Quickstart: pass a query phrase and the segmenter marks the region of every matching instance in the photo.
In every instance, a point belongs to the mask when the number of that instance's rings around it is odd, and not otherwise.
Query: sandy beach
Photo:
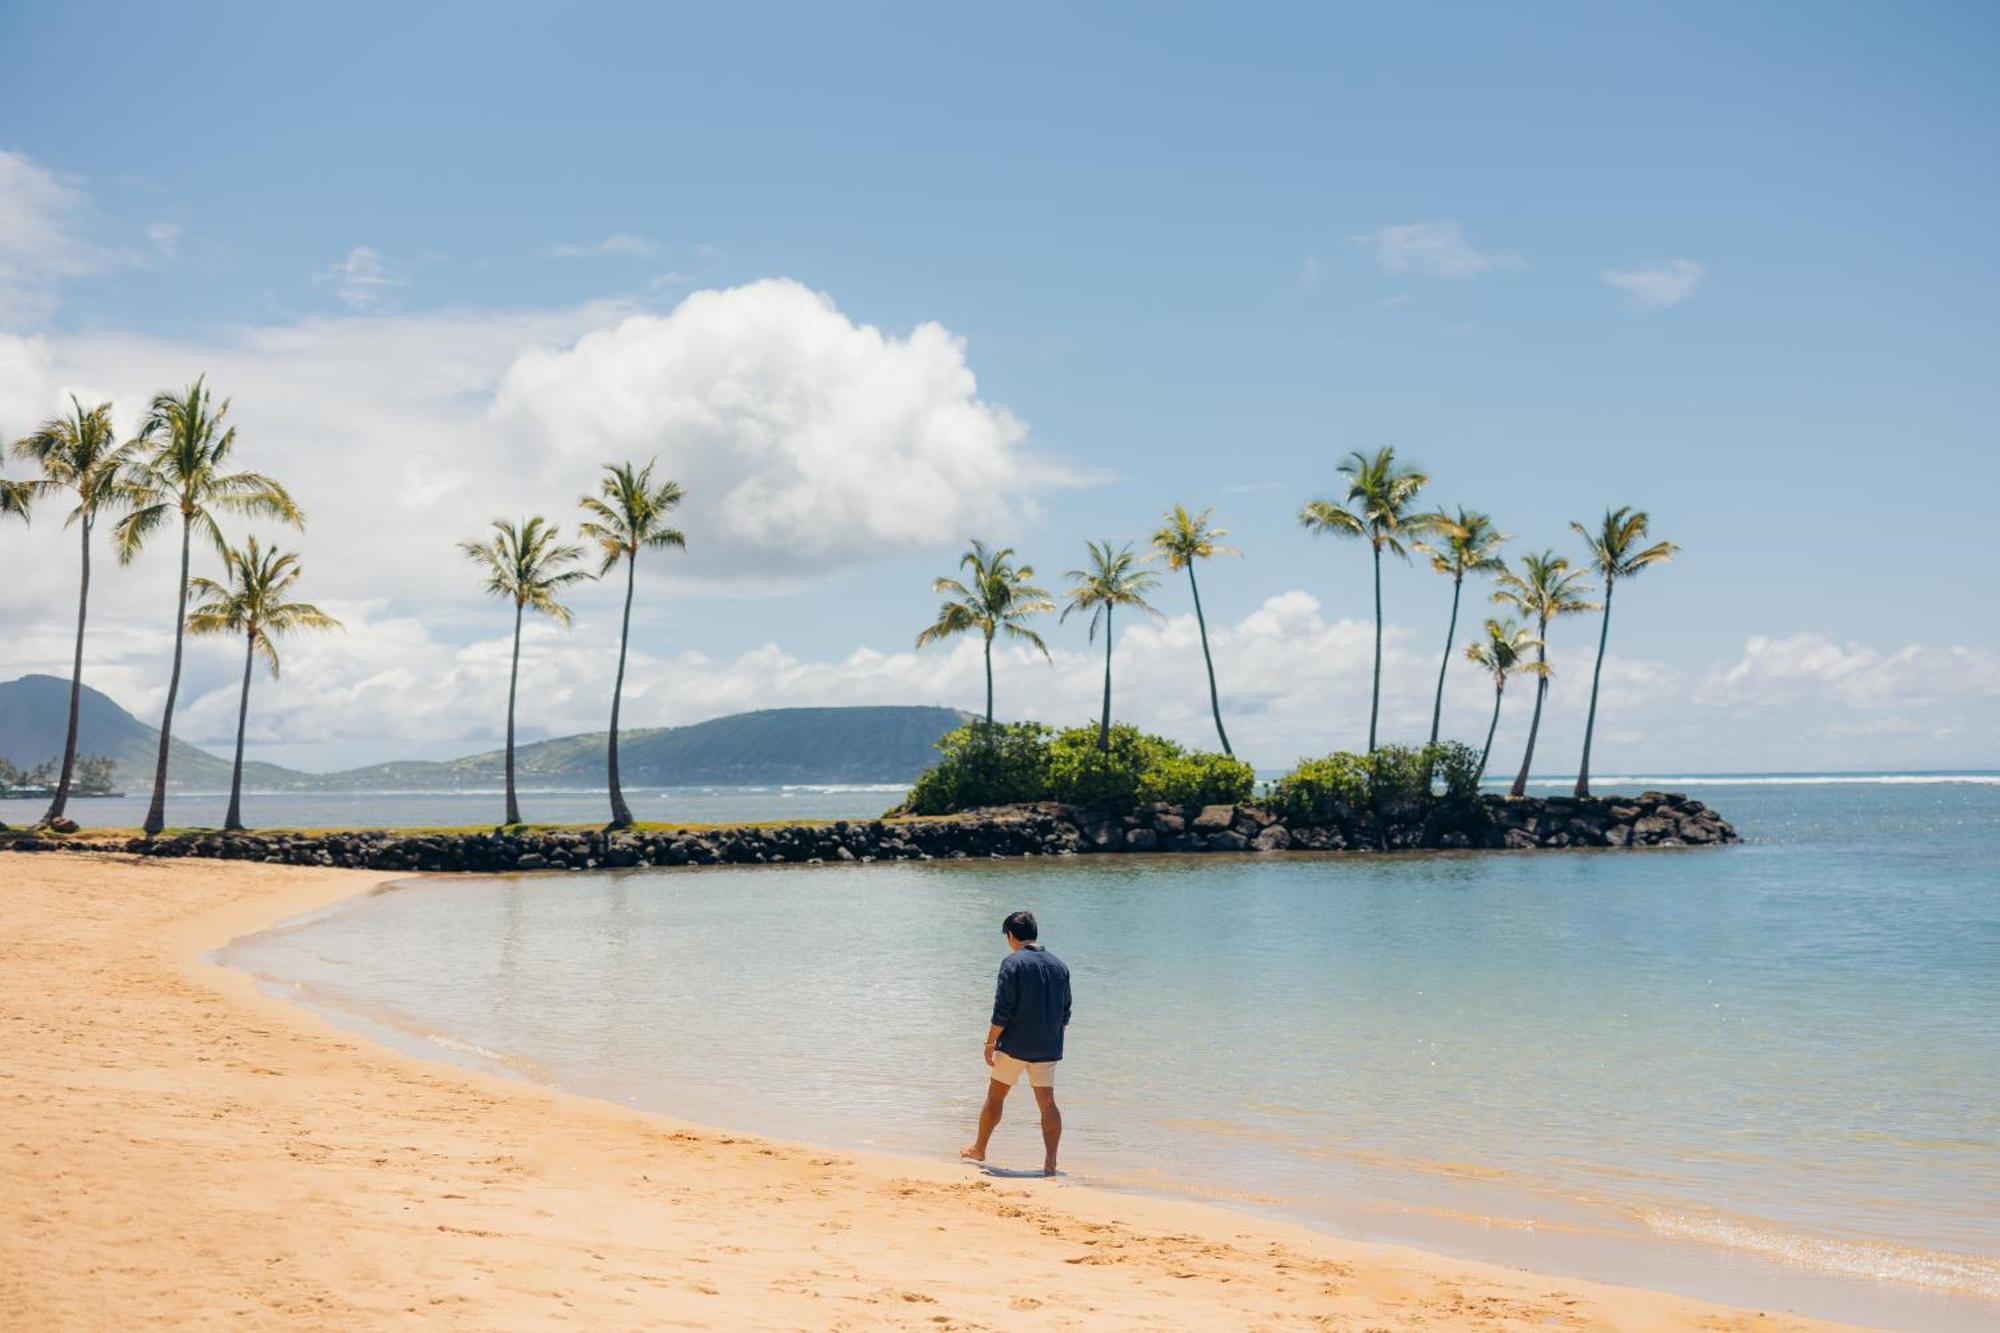
[[[983,1178],[954,1163],[824,1151],[684,1124],[533,1086],[402,1057],[258,992],[246,977],[201,961],[204,952],[240,935],[388,881],[388,875],[213,862],[0,854],[0,891],[11,927],[0,940],[0,1127],[9,1167],[0,1177],[0,1327],[28,1329],[216,1326],[355,1329],[423,1321],[445,1327],[1010,1328],[1431,1328],[1806,1329],[1830,1325],[1348,1241],[1199,1204],[1141,1199],[1058,1182]]]

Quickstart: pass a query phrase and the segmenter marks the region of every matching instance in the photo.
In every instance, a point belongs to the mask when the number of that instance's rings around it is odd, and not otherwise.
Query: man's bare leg
[[[1058,1149],[1062,1131],[1062,1117],[1056,1102],[1053,1088],[1036,1087],[1032,1089],[1040,1110],[1041,1127],[1045,1150],[1044,1174],[1049,1177],[1057,1174]]]
[[[979,1116],[977,1135],[975,1142],[961,1151],[961,1158],[977,1162],[984,1162],[991,1135],[1001,1120],[1003,1104],[1010,1090],[1009,1085],[990,1079],[986,1097]]]

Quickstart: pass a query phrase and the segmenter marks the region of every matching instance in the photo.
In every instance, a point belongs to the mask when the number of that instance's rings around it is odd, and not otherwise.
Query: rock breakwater
[[[422,872],[501,872],[635,867],[857,862],[1096,854],[1486,849],[1499,850],[1712,846],[1739,841],[1735,828],[1701,802],[1673,793],[1647,792],[1635,797],[1441,800],[1388,808],[1358,806],[1309,825],[1289,826],[1277,812],[1252,804],[1183,808],[1158,803],[1124,813],[1047,804],[996,808],[943,817],[709,828],[605,830],[523,828],[474,832],[366,831],[202,833],[126,839],[17,832],[0,836],[0,846],[22,851],[116,851],[156,857],[192,857]]]

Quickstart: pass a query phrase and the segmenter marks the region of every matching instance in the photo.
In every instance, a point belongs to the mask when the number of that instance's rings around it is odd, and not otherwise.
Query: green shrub
[[[1363,760],[1367,770],[1369,800],[1378,807],[1427,799],[1430,794],[1429,767],[1424,748],[1390,744],[1380,746]]]
[[[942,814],[984,806],[1044,800],[1076,805],[1104,805],[1126,808],[1157,800],[1181,806],[1247,801],[1254,787],[1254,771],[1240,760],[1202,751],[1187,751],[1175,743],[1122,724],[1111,727],[1108,750],[1099,750],[1096,725],[1054,731],[1036,723],[996,724],[973,723],[950,732],[937,743],[944,757],[917,779],[900,810],[912,814]]]
[[[978,720],[949,732],[936,743],[944,758],[920,775],[899,810],[908,814],[937,815],[972,808],[1045,799],[1049,784],[1046,740],[1051,730],[1040,723],[987,724]]]
[[[1322,758],[1305,760],[1271,786],[1268,803],[1290,823],[1321,825],[1332,822],[1342,810],[1366,802],[1370,788],[1370,771],[1366,758],[1346,752],[1337,752]]]
[[[1377,808],[1434,799],[1439,782],[1447,798],[1467,800],[1477,796],[1478,752],[1459,742],[1441,742],[1434,746],[1418,747],[1385,744],[1366,756],[1341,751],[1321,758],[1305,760],[1270,787],[1268,803],[1289,821],[1309,825],[1331,823],[1345,813],[1360,808]]]
[[[1205,751],[1177,753],[1158,762],[1146,772],[1139,794],[1143,802],[1159,801],[1183,807],[1243,803],[1250,800],[1254,792],[1255,774],[1250,765],[1232,757]]]
[[[1446,798],[1456,800],[1471,800],[1477,797],[1479,789],[1479,752],[1469,745],[1454,741],[1444,741],[1429,747],[1429,758],[1433,773],[1433,782],[1442,784]]]

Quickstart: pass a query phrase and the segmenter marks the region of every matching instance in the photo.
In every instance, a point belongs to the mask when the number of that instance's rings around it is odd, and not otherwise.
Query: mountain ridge
[[[621,778],[628,787],[852,782],[908,782],[935,758],[935,741],[971,716],[958,710],[932,706],[879,705],[759,709],[678,727],[621,730]],[[397,760],[327,773],[310,773],[270,763],[245,762],[245,789],[267,791],[447,790],[495,785],[504,778],[504,751],[492,750],[443,761]],[[28,675],[0,684],[0,755],[25,768],[60,753],[66,728],[69,681],[46,675]],[[158,731],[86,684],[80,712],[79,751],[110,756],[127,791],[149,787],[157,753]],[[605,731],[540,740],[516,747],[516,781],[591,789],[606,784]],[[170,747],[169,786],[175,789],[223,787],[230,781],[230,762],[177,738]]]

